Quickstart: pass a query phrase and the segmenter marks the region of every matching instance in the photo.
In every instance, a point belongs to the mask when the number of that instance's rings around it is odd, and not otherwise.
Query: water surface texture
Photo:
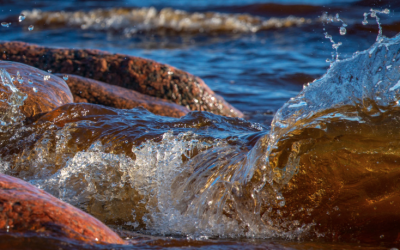
[[[245,119],[228,118],[204,112],[192,112],[180,119],[156,116],[144,109],[120,110],[89,104],[68,104],[50,112],[31,125],[21,124],[21,114],[15,114],[15,107],[23,103],[23,94],[14,89],[11,78],[5,70],[0,72],[2,84],[12,92],[9,111],[3,114],[0,135],[1,172],[23,179],[93,215],[131,240],[132,245],[123,248],[185,247],[239,249],[245,248],[278,249],[351,249],[360,247],[399,247],[400,203],[400,136],[399,132],[400,68],[400,5],[398,1],[310,1],[306,0],[264,1],[257,0],[201,1],[178,0],[170,2],[158,0],[142,1],[17,1],[2,1],[0,17],[5,23],[0,29],[2,40],[29,42],[51,47],[88,48],[143,57],[166,63],[200,77],[218,94],[245,114]],[[54,239],[25,239],[41,244],[61,244]],[[75,246],[72,241],[71,248],[90,249],[94,246]]]

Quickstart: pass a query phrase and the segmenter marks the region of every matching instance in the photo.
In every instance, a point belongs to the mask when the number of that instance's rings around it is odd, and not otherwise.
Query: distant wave
[[[167,31],[181,33],[233,33],[256,32],[263,30],[297,26],[309,23],[313,23],[311,19],[299,17],[289,16],[282,18],[269,18],[267,19],[247,14],[227,14],[215,12],[202,12],[190,13],[185,11],[168,8],[158,10],[153,7],[148,8],[127,8],[97,9],[86,12],[84,11],[78,11],[68,12],[64,11],[54,12],[47,12],[35,9],[31,11],[22,11],[26,18],[26,23],[33,24],[50,28],[62,26],[73,27],[77,27],[88,30],[111,31],[120,31],[128,34],[132,34],[142,32],[163,32]]]

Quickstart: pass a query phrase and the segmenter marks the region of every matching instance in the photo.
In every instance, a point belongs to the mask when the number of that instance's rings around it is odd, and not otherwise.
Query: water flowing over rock
[[[0,231],[6,232],[10,234],[17,233],[23,233],[37,235],[58,237],[94,243],[124,244],[124,241],[110,229],[96,219],[70,205],[60,201],[54,197],[19,179],[13,177],[0,174]]]
[[[110,84],[134,90],[147,95],[168,100],[183,106],[191,110],[208,111],[216,114],[234,117],[242,117],[243,114],[226,102],[223,98],[216,94],[199,78],[176,68],[149,60],[136,57],[119,54],[111,54],[97,50],[75,49],[54,49],[18,42],[6,42],[0,44],[0,50],[6,52],[1,56],[5,60],[16,61],[36,67],[45,70],[51,70],[55,73],[61,73],[72,74],[90,78]]]
[[[28,119],[33,119],[51,110],[64,104],[73,102],[73,97],[66,83],[61,79],[55,76],[51,77],[49,73],[43,71],[33,67],[19,63],[6,61],[0,61],[0,67],[3,71],[1,73],[1,83],[0,88],[2,93],[0,105],[1,112],[4,114],[7,110],[13,113],[10,117],[18,113]],[[3,116],[3,121],[8,119]],[[10,107],[15,107],[14,109],[10,109]]]
[[[399,245],[400,205],[400,134],[399,130],[400,102],[400,35],[390,39],[383,37],[369,49],[345,60],[334,62],[325,76],[307,85],[301,93],[289,101],[277,112],[270,131],[264,131],[262,127],[239,118],[222,117],[208,112],[191,112],[181,118],[163,117],[155,115],[142,108],[123,110],[91,104],[67,104],[53,110],[32,123],[14,128],[13,133],[0,131],[0,172],[24,179],[59,198],[97,217],[107,225],[159,235],[182,235],[194,238],[203,237],[218,237],[277,238],[295,240],[358,242],[378,246],[395,247]]]
[[[72,75],[68,75],[67,83],[74,96],[75,102],[84,102],[96,104],[100,104],[121,109],[131,109],[140,106],[155,114],[160,115],[174,117],[180,117],[186,115],[189,111],[189,110],[181,106],[162,99],[141,94],[135,91],[112,85],[111,85],[87,78]],[[61,77],[61,74],[55,74]]]

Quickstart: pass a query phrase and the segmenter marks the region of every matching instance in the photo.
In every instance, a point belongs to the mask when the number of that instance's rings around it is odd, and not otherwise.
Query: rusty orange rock
[[[19,179],[2,174],[0,174],[0,231],[12,233],[29,233],[38,234],[42,236],[48,236],[65,238],[87,242],[117,244],[124,244],[124,241],[114,232],[95,218],[85,213],[74,207],[59,200],[47,193]]]
[[[19,42],[6,42],[0,44],[0,51],[5,51],[2,55],[2,59],[24,63],[45,70],[51,70],[55,73],[64,73],[77,75],[126,88],[134,90],[143,94],[171,101],[192,110],[207,111],[220,115],[235,117],[241,117],[244,115],[228,103],[221,97],[213,92],[200,78],[168,65],[159,63],[151,60],[120,54],[112,54],[98,50],[78,49],[55,49]]]
[[[7,61],[0,61],[0,68],[4,69],[9,73],[11,77],[14,77],[13,82],[16,88],[27,96],[26,100],[24,102],[23,106],[20,107],[20,110],[28,119],[50,111],[55,108],[73,102],[73,97],[66,83],[60,78],[33,67],[19,63]],[[7,100],[11,94],[11,92],[7,86],[0,85],[0,89],[2,93],[1,100]],[[0,109],[7,109],[9,104],[6,102],[0,102]]]
[[[72,92],[73,93],[75,102],[84,102],[96,104],[100,104],[121,109],[129,109],[141,106],[153,113],[158,115],[174,117],[180,117],[185,115],[190,111],[186,108],[162,99],[141,94],[135,91],[97,81],[91,79],[73,75],[69,75],[66,81]],[[55,74],[60,76],[60,74]]]

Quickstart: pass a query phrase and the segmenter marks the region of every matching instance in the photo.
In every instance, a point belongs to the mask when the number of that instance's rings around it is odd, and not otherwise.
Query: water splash
[[[23,93],[18,90],[13,83],[13,80],[9,74],[5,69],[0,69],[0,77],[2,86],[7,87],[3,90],[9,97],[0,101],[6,104],[1,108],[0,115],[0,122],[2,126],[6,126],[1,129],[6,129],[6,127],[14,124],[21,123],[26,117],[21,113],[19,109],[23,104],[27,97],[27,95]]]
[[[338,13],[333,18],[328,16],[328,14],[326,11],[321,18],[323,21],[324,19],[327,24],[333,22],[340,22],[343,24],[342,25],[339,29],[340,36],[341,35],[345,35],[347,32],[346,27],[348,26],[340,17]],[[332,35],[329,35],[328,32],[324,32],[325,38],[329,39],[332,44],[332,48],[335,50],[335,54],[332,54],[332,60],[328,59],[325,61],[331,63],[331,64],[335,62],[335,61],[339,61],[339,56],[338,49],[342,44],[342,42],[335,43],[335,42],[333,39]],[[322,29],[325,31],[325,28]]]
[[[20,14],[18,19],[20,23],[21,22],[24,20],[25,20],[25,15],[24,14]]]
[[[11,23],[6,22],[2,22],[1,25],[2,26],[7,28],[10,27]]]
[[[362,22],[363,25],[367,25],[368,23],[368,15],[371,17],[376,19],[376,22],[378,25],[379,30],[378,35],[376,39],[376,41],[380,42],[383,41],[384,35],[383,37],[382,29],[379,16],[376,14],[389,14],[391,10],[387,9],[381,10],[376,10],[371,8],[370,10],[371,11],[367,13],[367,12],[362,15],[364,15],[364,19]]]

